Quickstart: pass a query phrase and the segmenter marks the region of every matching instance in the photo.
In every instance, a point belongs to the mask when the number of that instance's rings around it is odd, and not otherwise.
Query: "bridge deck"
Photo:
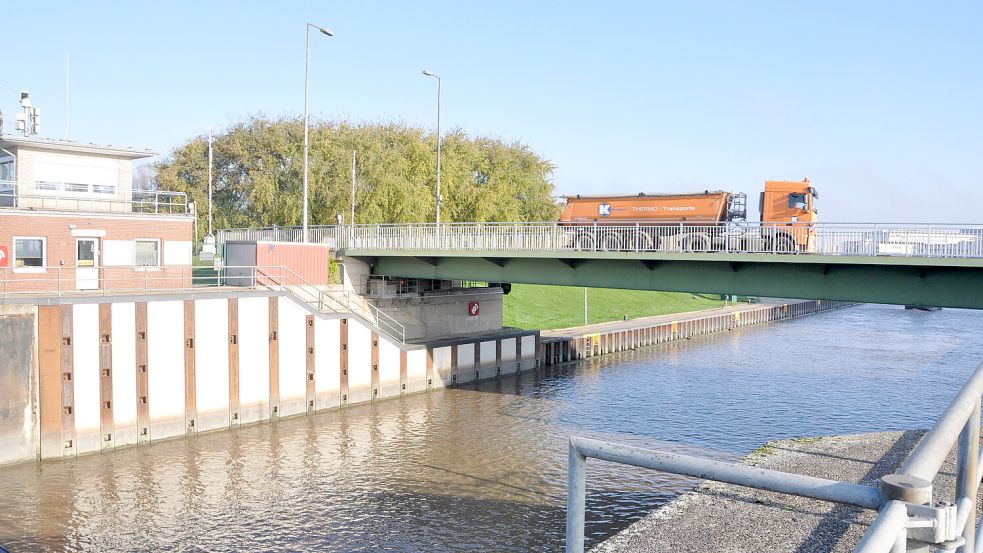
[[[219,240],[310,240],[331,244],[347,257],[362,259],[373,265],[374,273],[397,277],[522,283],[710,293],[983,309],[983,225],[925,225],[817,224],[801,226],[764,224],[698,226],[562,226],[555,223],[471,223],[459,224],[356,225],[314,228],[306,237],[296,229],[252,229],[221,231]]]

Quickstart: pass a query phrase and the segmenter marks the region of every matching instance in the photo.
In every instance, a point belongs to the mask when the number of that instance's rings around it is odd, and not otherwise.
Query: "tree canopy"
[[[340,213],[348,223],[351,203],[351,152],[356,151],[356,223],[430,222],[434,220],[436,175],[436,140],[433,132],[399,123],[361,124],[310,122],[309,175],[309,224],[333,224]],[[213,138],[214,228],[301,225],[302,219],[303,153],[303,119],[297,118],[272,119],[257,116],[229,128]],[[442,222],[526,221],[555,221],[560,210],[553,197],[552,164],[523,144],[484,137],[472,137],[457,129],[443,135],[441,159]],[[157,189],[186,192],[199,207],[199,225],[202,235],[207,227],[207,137],[198,136],[173,151],[167,158],[155,165]]]

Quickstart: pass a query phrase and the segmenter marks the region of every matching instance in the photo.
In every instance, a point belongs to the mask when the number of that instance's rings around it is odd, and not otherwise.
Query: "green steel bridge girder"
[[[417,250],[379,250],[360,249],[346,251],[344,255],[371,263],[375,274],[397,277],[519,283],[794,298],[835,300],[874,303],[983,309],[983,259],[947,258],[928,258],[713,253],[553,252],[512,252],[490,251],[448,252]]]

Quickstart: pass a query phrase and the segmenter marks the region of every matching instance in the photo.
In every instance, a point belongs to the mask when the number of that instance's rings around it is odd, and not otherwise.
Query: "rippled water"
[[[772,438],[928,427],[983,357],[983,312],[948,310],[933,313],[905,311],[897,307],[864,306],[567,365],[559,369],[347,409],[343,411],[213,433],[61,462],[0,467],[0,543],[12,550],[102,550],[235,551],[292,550],[345,551],[556,551],[562,546],[567,436],[575,433],[733,460]],[[595,542],[622,528],[693,483],[688,480],[591,461],[588,479],[588,533]]]

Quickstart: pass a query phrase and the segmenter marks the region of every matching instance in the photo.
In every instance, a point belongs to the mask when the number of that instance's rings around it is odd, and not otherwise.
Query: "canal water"
[[[314,416],[211,433],[62,462],[0,467],[0,543],[13,552],[38,550],[65,551],[558,551],[563,544],[567,435],[578,434],[731,460],[748,453],[769,439],[928,427],[983,358],[983,312],[952,310],[920,312],[885,306],[861,306],[566,365],[553,370],[402,398]],[[588,473],[588,535],[595,544],[694,484],[686,479],[592,461]]]

